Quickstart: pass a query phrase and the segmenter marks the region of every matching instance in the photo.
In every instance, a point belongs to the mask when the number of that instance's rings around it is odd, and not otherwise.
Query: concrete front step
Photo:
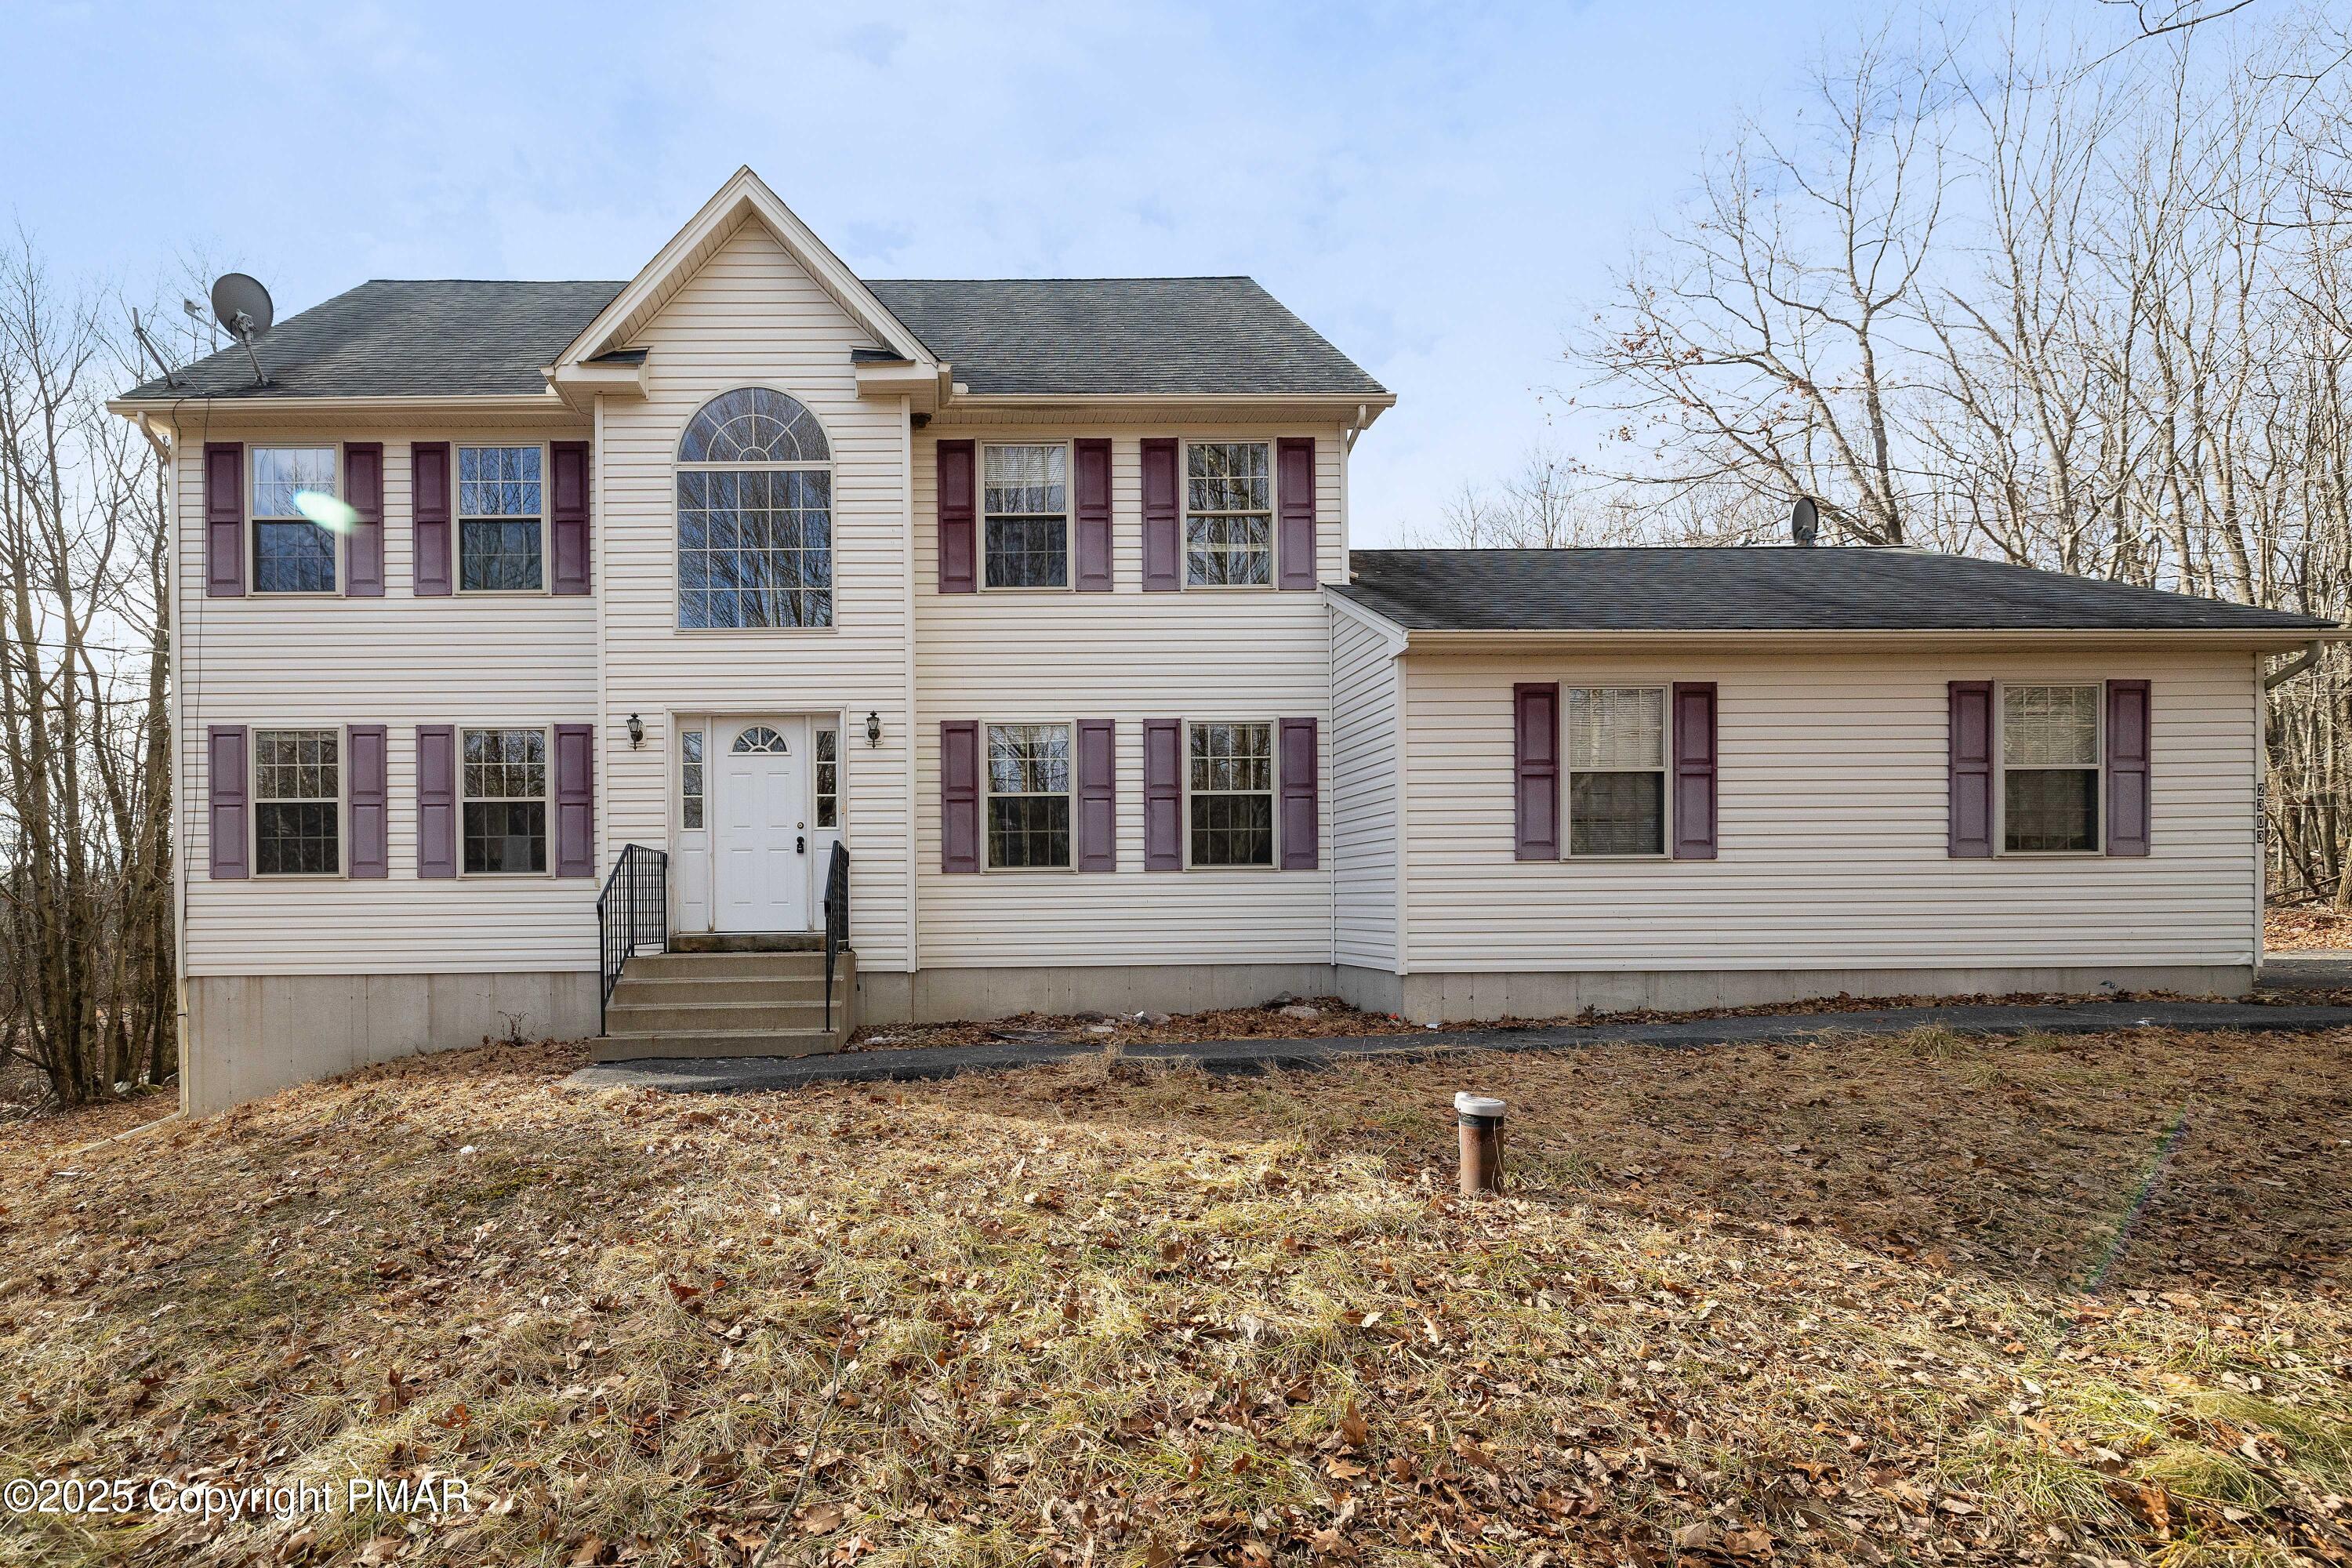
[[[715,977],[689,976],[647,977],[627,974],[617,984],[609,1003],[612,1006],[723,1002],[739,1003],[822,1001],[824,994],[824,976],[820,973],[777,976]],[[843,992],[843,976],[837,970],[834,987],[836,999]]]
[[[598,1061],[710,1057],[798,1057],[841,1049],[855,1026],[856,975],[855,953],[845,950],[837,956],[832,990],[831,1028],[827,1028],[825,963],[822,950],[754,947],[747,951],[679,952],[634,956],[627,961],[605,1009],[605,1035],[594,1045]]]
[[[821,984],[825,968],[823,952],[780,952],[643,954],[630,958],[623,969],[622,984],[635,980],[705,980],[790,979],[814,976]],[[836,963],[836,978],[853,965],[852,954],[844,951]]]
[[[806,1000],[780,1002],[726,1002],[668,1000],[648,1004],[617,1005],[607,1005],[606,1032],[614,1034],[758,1030],[793,1031],[824,1027],[825,1005],[822,996]],[[836,996],[835,1012],[838,1020],[840,999]]]
[[[694,954],[801,952],[822,952],[824,941],[823,933],[799,932],[731,932],[728,933],[682,933],[672,936],[669,946],[673,952]]]
[[[846,1031],[813,1029],[756,1030],[688,1030],[607,1036],[594,1041],[594,1059],[599,1062],[692,1058],[798,1058],[840,1051]]]

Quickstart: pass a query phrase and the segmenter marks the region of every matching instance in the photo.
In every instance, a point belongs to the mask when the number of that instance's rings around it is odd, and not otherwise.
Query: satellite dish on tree
[[[274,308],[268,292],[258,280],[247,274],[233,272],[222,275],[213,285],[209,298],[217,321],[244,345],[253,366],[257,385],[268,384],[254,348],[254,337],[268,331],[274,321]]]
[[[1811,546],[1817,543],[1819,532],[1818,508],[1812,498],[1801,496],[1793,505],[1790,521],[1791,535],[1795,543],[1801,546]]]

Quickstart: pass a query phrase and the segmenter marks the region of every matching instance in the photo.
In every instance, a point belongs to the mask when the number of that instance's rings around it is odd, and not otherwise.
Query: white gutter
[[[2264,692],[2273,689],[2312,666],[2323,653],[2326,639],[2315,638],[2306,643],[2299,654],[2286,664],[2263,677],[2262,686]]]

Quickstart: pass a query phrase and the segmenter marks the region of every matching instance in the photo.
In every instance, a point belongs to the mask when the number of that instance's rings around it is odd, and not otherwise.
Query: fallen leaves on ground
[[[2264,949],[2270,952],[2305,952],[2317,950],[2352,950],[2352,911],[2339,912],[2326,905],[2273,906],[2265,913]]]
[[[1811,1045],[1471,1057],[1236,1079],[1092,1061],[940,1083],[703,1098],[562,1088],[573,1047],[491,1048],[402,1063],[74,1156],[12,1144],[0,1158],[0,1454],[14,1472],[270,1481],[456,1474],[480,1507],[440,1521],[368,1511],[215,1521],[0,1516],[0,1552],[35,1561],[803,1563],[1745,1563],[2352,1562],[2352,1325],[2346,1313],[2352,1035],[1961,1037],[1927,1031]],[[1506,1098],[1507,1194],[1477,1205],[1453,1196],[1454,1089]]]

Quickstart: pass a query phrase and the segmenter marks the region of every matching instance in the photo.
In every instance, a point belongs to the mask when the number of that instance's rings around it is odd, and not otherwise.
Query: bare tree
[[[142,434],[106,414],[103,395],[131,371],[106,331],[107,307],[97,295],[68,296],[47,277],[27,238],[0,256],[0,1015],[6,1050],[40,1068],[58,1100],[79,1102],[170,1071],[173,1049],[165,595],[164,464]]]

